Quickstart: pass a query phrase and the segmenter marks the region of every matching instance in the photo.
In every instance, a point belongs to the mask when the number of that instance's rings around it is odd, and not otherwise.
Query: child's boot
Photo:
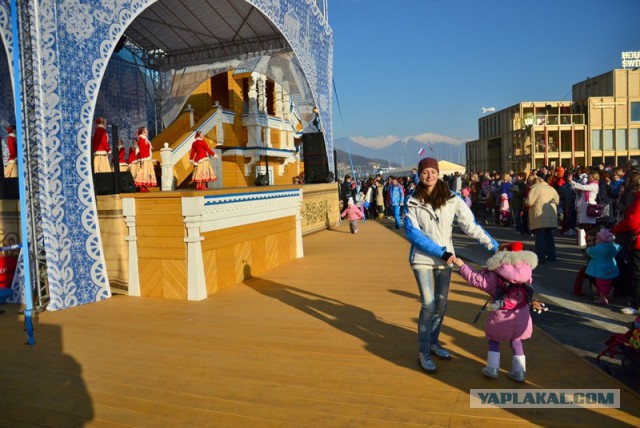
[[[610,302],[614,297],[615,291],[614,287],[611,287],[608,291],[606,295],[607,298]]]
[[[598,298],[593,301],[596,304],[601,304],[605,305],[608,304],[608,300],[607,298],[604,294],[600,294]]]
[[[526,359],[525,355],[514,355],[512,359],[512,369],[509,373],[509,377],[514,380],[520,382],[525,382],[526,378]]]
[[[496,378],[499,376],[500,356],[500,352],[488,351],[487,358],[487,366],[481,369],[481,373],[487,377]]]

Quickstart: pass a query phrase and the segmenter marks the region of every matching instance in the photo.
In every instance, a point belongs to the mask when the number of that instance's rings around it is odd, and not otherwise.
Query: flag
[[[418,153],[419,156],[422,156],[425,152],[425,151],[424,147],[421,147]]]

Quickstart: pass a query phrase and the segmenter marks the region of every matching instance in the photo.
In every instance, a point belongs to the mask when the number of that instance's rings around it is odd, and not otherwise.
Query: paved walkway
[[[525,343],[529,376],[526,384],[514,383],[504,374],[492,381],[480,375],[487,351],[481,323],[471,324],[486,295],[466,285],[454,274],[442,340],[455,356],[451,361],[438,361],[438,372],[432,376],[421,371],[417,361],[416,319],[419,308],[417,289],[407,261],[408,245],[406,240],[377,221],[362,223],[358,235],[349,234],[347,223],[334,230],[320,232],[304,238],[305,257],[273,271],[223,291],[200,303],[120,296],[98,303],[41,315],[34,347],[25,346],[22,326],[13,306],[3,305],[7,313],[0,315],[0,363],[0,426],[132,426],[161,427],[172,426],[259,427],[268,426],[353,427],[446,426],[640,426],[640,397],[536,328],[533,338]],[[471,388],[556,388],[568,389],[609,388],[621,390],[621,409],[471,409],[468,402]],[[508,368],[510,358],[505,351],[502,368]]]

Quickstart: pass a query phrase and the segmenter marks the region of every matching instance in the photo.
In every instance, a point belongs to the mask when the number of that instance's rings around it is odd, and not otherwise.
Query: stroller
[[[613,358],[617,355],[622,356],[621,364],[624,370],[631,374],[640,375],[640,316],[631,325],[629,329],[626,333],[620,333],[610,336],[605,343],[608,346],[596,357],[596,361],[606,372],[611,373],[610,367],[600,360],[603,355]]]

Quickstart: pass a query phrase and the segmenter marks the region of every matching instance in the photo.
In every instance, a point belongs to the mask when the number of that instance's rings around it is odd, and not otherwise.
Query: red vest
[[[128,158],[128,162],[130,165],[134,163],[137,159],[137,155],[136,151],[134,147],[130,147],[129,150]]]
[[[148,160],[152,158],[152,147],[150,142],[145,136],[141,135],[138,138],[139,151],[138,155],[138,159],[143,160]]]
[[[16,138],[14,133],[10,133],[7,138],[7,149],[8,147],[9,156],[8,160],[11,161],[11,160],[15,160],[17,156],[17,147]]]
[[[93,138],[93,142],[92,147],[94,153],[105,154],[110,152],[111,150],[110,146],[108,142],[108,136],[106,130],[103,125],[97,125]]]
[[[190,159],[196,164],[207,157],[207,154],[214,156],[215,154],[208,146],[204,139],[196,139],[192,144],[190,155]]]
[[[122,166],[122,164],[126,165],[127,163],[125,159],[125,150],[124,146],[120,146],[118,149],[119,162]]]

